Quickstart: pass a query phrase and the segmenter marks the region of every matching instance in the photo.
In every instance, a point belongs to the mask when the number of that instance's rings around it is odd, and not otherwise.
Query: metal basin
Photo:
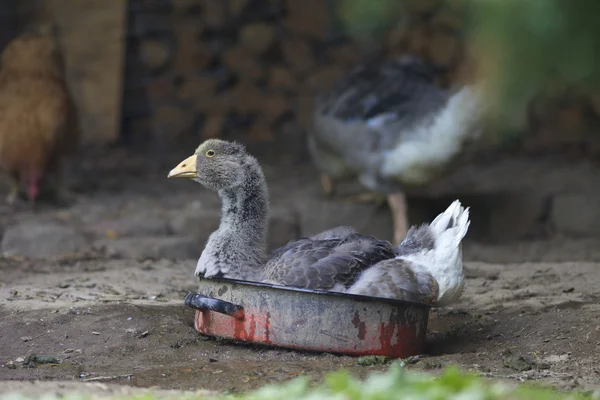
[[[195,329],[205,335],[296,349],[355,355],[380,355],[396,358],[404,358],[421,353],[424,344],[430,306],[426,304],[387,299],[303,289],[228,279],[200,279],[198,293],[188,293],[184,304],[196,309]]]

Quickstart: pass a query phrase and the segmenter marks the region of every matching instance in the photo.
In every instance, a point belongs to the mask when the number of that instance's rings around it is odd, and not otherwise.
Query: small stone
[[[14,361],[18,363],[22,363],[24,362],[24,358],[23,357],[19,357],[14,360]]]
[[[358,357],[356,364],[360,366],[366,366],[383,365],[388,364],[391,360],[391,359],[385,356],[360,356],[362,357]]]
[[[552,355],[548,356],[543,359],[543,362],[551,364],[553,364],[566,361],[569,359],[569,354],[564,354],[560,355]]]
[[[275,41],[275,34],[274,27],[265,23],[253,23],[255,24],[250,24],[243,27],[240,32],[240,43],[256,54],[262,54],[271,48]]]
[[[34,258],[41,258],[57,256],[80,251],[87,245],[87,241],[80,232],[77,232],[74,228],[54,222],[30,221],[10,227],[6,230],[2,239],[1,248],[3,254],[7,256],[13,256],[15,255]]]
[[[23,342],[27,342],[32,340],[33,338],[30,336],[24,336],[20,338]]]
[[[101,240],[96,243],[97,246],[106,248],[109,253],[125,258],[138,259],[194,259],[200,256],[202,249],[202,244],[193,239],[188,237],[166,236],[156,236],[154,237],[135,237],[119,239],[111,241],[107,240]]]
[[[11,360],[6,363],[6,367],[9,369],[16,369],[16,366],[12,360]]]
[[[525,371],[531,370],[537,364],[533,360],[527,359],[522,356],[516,355],[511,355],[503,358],[503,366],[520,372]]]

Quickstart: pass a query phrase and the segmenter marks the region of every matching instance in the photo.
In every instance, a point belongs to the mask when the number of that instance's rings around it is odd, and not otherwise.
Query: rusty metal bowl
[[[337,293],[320,290],[312,290],[229,279],[200,279],[198,293],[188,293],[184,304],[197,310],[195,318],[195,329],[205,335],[288,348],[353,355],[380,355],[395,358],[404,358],[421,353],[424,344],[430,306],[426,304],[389,299]]]

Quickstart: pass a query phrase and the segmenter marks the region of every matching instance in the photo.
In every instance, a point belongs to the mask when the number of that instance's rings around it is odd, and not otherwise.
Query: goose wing
[[[345,235],[331,235],[332,238],[318,239],[308,237],[290,243],[275,251],[272,257],[266,264],[264,281],[302,288],[317,289],[332,289],[339,287],[347,288],[354,282],[361,272],[380,261],[395,257],[396,252],[392,245],[386,241],[379,240],[371,236],[365,236],[355,233]]]

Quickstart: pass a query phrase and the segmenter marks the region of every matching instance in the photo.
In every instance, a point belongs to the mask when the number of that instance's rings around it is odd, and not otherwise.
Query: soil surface
[[[147,160],[117,152],[109,160],[79,167],[81,172],[70,205],[40,204],[36,210],[1,208],[2,258],[0,263],[0,393],[16,389],[28,393],[64,392],[83,389],[99,395],[121,393],[149,387],[183,390],[241,391],[307,374],[319,380],[325,372],[343,367],[360,376],[387,366],[359,366],[355,357],[310,353],[229,342],[199,335],[193,328],[194,311],[182,305],[184,295],[195,288],[194,268],[205,239],[218,222],[218,198],[190,181],[166,181],[166,172],[179,159],[149,164]],[[554,237],[494,245],[481,243],[471,234],[464,243],[464,256],[468,279],[463,301],[450,308],[431,311],[426,350],[417,361],[406,368],[436,371],[453,363],[486,376],[514,380],[531,380],[563,388],[596,389],[600,387],[600,256],[597,239],[573,239]],[[387,209],[322,199],[314,171],[268,171],[273,208],[271,248],[304,234],[340,224],[352,224],[360,230],[388,238],[392,235]]]

